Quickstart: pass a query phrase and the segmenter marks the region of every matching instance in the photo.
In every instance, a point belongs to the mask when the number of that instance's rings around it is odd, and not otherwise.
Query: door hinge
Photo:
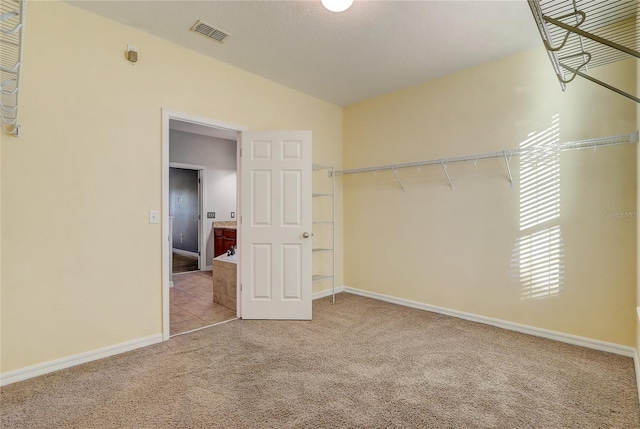
[[[240,149],[240,156],[241,158],[243,154],[243,150],[241,147]]]
[[[201,215],[199,213],[198,217],[198,220],[201,220]]]
[[[242,282],[240,285],[240,291],[242,291],[243,287]]]
[[[201,180],[202,179],[198,178],[198,184],[201,184]]]
[[[201,256],[201,252],[199,250],[198,252],[198,256]]]

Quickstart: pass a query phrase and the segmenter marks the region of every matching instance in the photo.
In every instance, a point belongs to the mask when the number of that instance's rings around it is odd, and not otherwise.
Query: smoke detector
[[[216,28],[211,25],[198,20],[189,30],[193,32],[201,35],[215,41],[219,43],[223,43],[232,35],[223,30]]]

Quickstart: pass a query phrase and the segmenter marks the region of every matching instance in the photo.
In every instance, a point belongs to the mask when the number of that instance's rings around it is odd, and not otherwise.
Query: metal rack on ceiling
[[[640,40],[638,36],[638,0],[528,0],[528,2],[557,77],[563,90],[577,75],[626,97],[640,103],[640,98],[589,74],[588,70],[634,57],[640,58]]]
[[[19,132],[18,117],[18,104],[22,58],[24,28],[26,5],[26,0],[1,0],[0,5],[0,122],[3,132],[12,135],[17,136]]]

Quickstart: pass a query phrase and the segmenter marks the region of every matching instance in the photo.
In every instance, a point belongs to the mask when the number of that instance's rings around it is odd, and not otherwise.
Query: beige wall
[[[435,167],[398,171],[407,189],[402,193],[391,171],[344,176],[345,285],[360,289],[551,330],[629,346],[635,344],[636,222],[631,217],[618,218],[611,214],[636,210],[636,149],[634,144],[603,149],[565,152],[559,158],[559,192],[553,197],[559,205],[559,217],[521,230],[521,209],[531,206],[524,191],[521,161],[517,157],[510,162],[516,184],[510,188],[504,161],[494,160],[448,165],[455,188],[451,191],[441,168]],[[529,140],[543,142],[546,129],[562,142],[635,132],[636,128],[635,103],[586,81],[576,79],[565,93],[561,92],[545,52],[541,48],[350,106],[344,110],[344,157],[345,169],[503,150],[516,149]],[[601,75],[635,91],[635,64],[630,61],[597,72]],[[562,280],[548,287],[539,279],[533,281],[540,289],[533,293],[529,279],[554,269],[562,270]],[[535,272],[526,262],[540,251],[551,259],[545,267],[538,258]],[[555,255],[543,237],[559,243],[562,252]],[[530,239],[540,243],[532,249]]]
[[[313,162],[342,164],[342,109],[143,33],[60,2],[28,2],[21,112],[22,133],[19,139],[2,139],[2,372],[161,333],[161,226],[148,224],[148,210],[161,208],[161,107],[258,129],[309,129],[313,131]],[[135,66],[123,59],[127,43],[137,47],[140,59]],[[314,293],[329,285],[315,284]],[[338,267],[338,281],[342,282],[341,263]]]
[[[160,109],[164,107],[258,129],[313,129],[313,162],[341,166],[356,167],[517,148],[532,133],[540,133],[553,126],[552,118],[558,114],[559,140],[564,141],[633,132],[637,127],[634,104],[591,83],[577,80],[562,94],[543,50],[531,51],[346,108],[344,114],[344,153],[342,109],[63,3],[30,2],[28,12],[19,139],[1,138],[0,208],[2,251],[0,258],[1,373],[161,332],[160,225],[148,225],[148,209],[160,209]],[[516,186],[509,188],[504,164],[498,160],[448,166],[455,185],[451,192],[441,170],[433,167],[400,172],[408,192],[402,193],[390,172],[339,178],[338,201],[337,283],[426,303],[626,345],[634,345],[636,289],[636,224],[631,218],[606,218],[605,213],[631,211],[636,205],[636,147],[622,146],[599,150],[564,153],[560,159],[559,218],[520,232],[520,160],[511,160]],[[563,283],[546,297],[528,299],[521,279],[523,237],[554,228],[561,232]],[[601,72],[634,87],[635,65],[628,63]],[[122,58],[128,42],[138,48],[140,60],[134,67]],[[342,282],[342,184],[345,198],[345,278]],[[330,285],[317,283],[314,293]]]
[[[636,348],[636,353],[640,356],[640,315],[637,311],[640,306],[640,217],[637,221],[638,232],[637,239],[637,261],[636,265],[637,273],[636,315],[635,322],[636,320],[636,340],[635,344]],[[640,88],[640,60],[636,60],[636,88]],[[637,213],[640,213],[640,173],[637,176],[637,187],[638,191],[637,198]],[[636,104],[637,119],[636,124],[636,128],[640,131],[640,104]],[[637,165],[640,165],[640,149],[636,148]],[[636,373],[637,382],[640,396],[640,374]],[[636,358],[636,372],[638,369],[637,357]]]
[[[8,136],[4,135],[0,129],[0,351],[2,350],[2,289],[2,248],[4,245],[2,239],[2,227],[1,229],[2,221],[2,181],[1,166],[2,162],[1,147],[3,147],[6,141],[11,140]],[[0,368],[2,368],[2,354],[0,353]]]

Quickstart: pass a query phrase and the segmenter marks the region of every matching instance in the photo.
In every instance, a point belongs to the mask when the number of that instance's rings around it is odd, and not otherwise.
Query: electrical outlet
[[[215,212],[207,212],[207,218],[215,218]]]

